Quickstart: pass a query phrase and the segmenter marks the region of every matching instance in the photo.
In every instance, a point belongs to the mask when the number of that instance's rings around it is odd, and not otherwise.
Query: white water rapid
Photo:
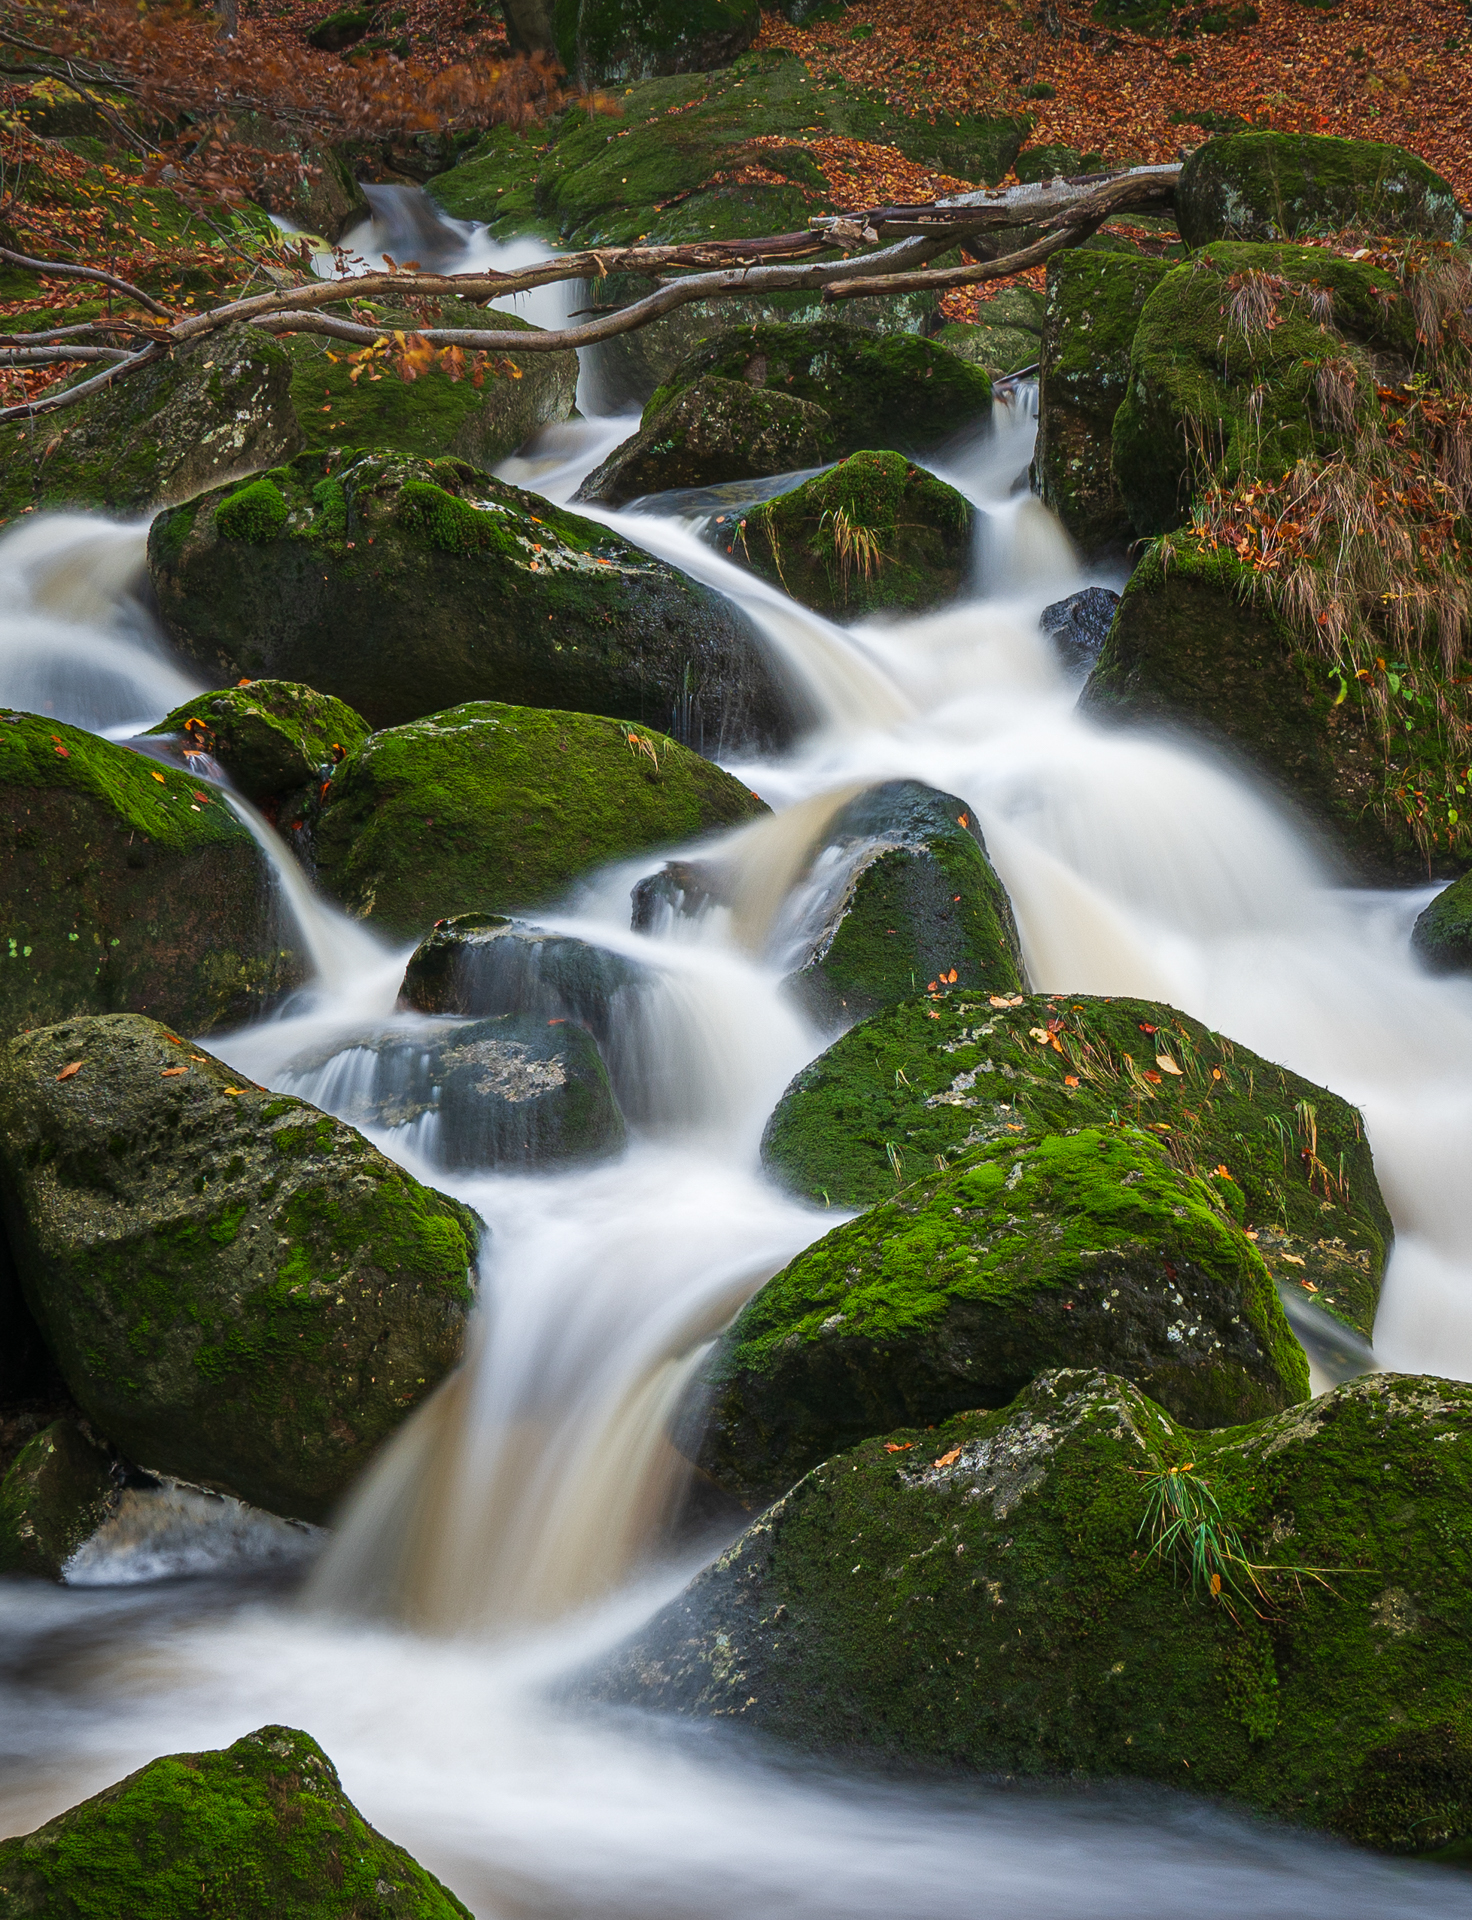
[[[943,614],[844,632],[740,573],[682,522],[651,511],[612,517],[621,533],[694,572],[742,604],[808,700],[818,724],[789,757],[737,769],[779,812],[712,851],[739,879],[728,905],[696,921],[631,933],[628,889],[656,860],[594,877],[549,925],[644,959],[656,975],[619,1040],[618,1084],[635,1090],[631,1145],[618,1163],[556,1176],[435,1174],[408,1129],[374,1134],[385,1149],[474,1204],[492,1229],[472,1355],[366,1476],[304,1590],[291,1570],[300,1544],[215,1511],[190,1554],[187,1500],[117,1547],[111,1586],[103,1543],[60,1589],[0,1581],[0,1832],[21,1832],[160,1753],[223,1744],[267,1720],[302,1726],[323,1742],[364,1813],[441,1875],[486,1920],[1176,1920],[1186,1910],[1266,1920],[1449,1920],[1472,1913],[1472,1887],[1441,1870],[1389,1862],[1159,1791],[1039,1790],[814,1766],[725,1729],[553,1703],[559,1677],[638,1622],[698,1564],[700,1548],[667,1527],[683,1488],[667,1428],[705,1344],[760,1281],[835,1222],[767,1186],[756,1161],[762,1122],[794,1070],[823,1044],[779,992],[782,950],[803,910],[806,851],[845,792],[880,779],[916,777],[969,800],[1013,899],[1034,986],[1162,997],[1362,1104],[1399,1235],[1375,1342],[1382,1363],[1472,1377],[1472,1181],[1468,1181],[1472,987],[1422,976],[1405,940],[1424,895],[1344,891],[1279,802],[1190,742],[1091,727],[1036,623],[1040,607],[1085,583],[1057,526],[1014,482],[1025,468],[1032,424],[1022,404],[944,467],[984,507],[972,593]],[[138,533],[68,516],[0,537],[0,698],[105,728],[157,717],[183,695],[145,613],[119,612],[137,569]],[[322,905],[296,875],[285,889],[318,976],[277,1018],[207,1044],[254,1078],[345,1108],[372,1036],[415,1023],[394,1009],[404,959]],[[595,419],[523,454],[508,473],[564,495],[617,429]],[[74,627],[125,694],[93,695],[89,673],[37,679]],[[291,856],[253,822],[286,874]]]

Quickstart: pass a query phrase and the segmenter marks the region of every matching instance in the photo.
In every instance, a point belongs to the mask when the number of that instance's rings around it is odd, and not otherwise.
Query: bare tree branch
[[[0,369],[100,361],[126,360],[133,357],[127,350],[95,346],[48,346],[12,347],[0,338]]]
[[[0,423],[39,416],[73,404],[110,384],[115,380],[160,357],[166,349],[161,343],[151,343],[148,347],[124,360],[116,362],[91,378],[74,386],[49,390],[32,401],[0,409]]]
[[[97,282],[126,295],[166,320],[175,320],[173,312],[133,285],[101,270],[66,262],[45,261],[29,257],[0,246],[0,260],[22,269],[50,276],[76,278]]]

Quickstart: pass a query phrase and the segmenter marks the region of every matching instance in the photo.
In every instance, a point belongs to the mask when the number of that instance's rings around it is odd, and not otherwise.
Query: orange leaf
[[[934,1462],[934,1467],[938,1469],[950,1466],[959,1458],[962,1449],[958,1446]]]
[[[969,825],[969,815],[964,813],[958,817],[958,824],[964,828]]]
[[[909,1450],[913,1447],[914,1443],[885,1443],[885,1451],[889,1453],[894,1453]]]
[[[156,771],[152,771],[151,777],[161,783],[166,783],[164,775]]]
[[[77,1074],[84,1063],[80,1060],[68,1063],[56,1076],[57,1081],[63,1081]]]
[[[160,1077],[176,1077],[186,1074],[188,1070],[187,1066],[181,1066],[175,1068],[162,1070]]]
[[[1076,1088],[1079,1084],[1079,1078],[1075,1075],[1066,1075],[1064,1078],[1064,1085]]]

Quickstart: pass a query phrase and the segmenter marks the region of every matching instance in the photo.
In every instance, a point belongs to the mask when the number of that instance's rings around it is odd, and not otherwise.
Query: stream
[[[629,930],[629,889],[666,854],[594,874],[542,924],[640,958],[656,975],[619,1040],[615,1081],[633,1090],[628,1152],[615,1164],[551,1176],[445,1173],[425,1127],[364,1131],[413,1172],[474,1205],[491,1228],[469,1360],[383,1451],[329,1537],[184,1494],[89,1555],[66,1587],[0,1581],[0,1834],[25,1831],[160,1753],[224,1745],[271,1720],[305,1728],[325,1746],[363,1814],[428,1865],[484,1920],[1042,1920],[1098,1916],[1472,1916],[1472,1882],[1433,1867],[1395,1862],[1156,1789],[1036,1787],[824,1766],[732,1729],[568,1703],[563,1677],[634,1628],[713,1552],[712,1541],[671,1528],[685,1482],[669,1430],[707,1345],[752,1291],[843,1216],[797,1204],[761,1176],[762,1125],[793,1073],[826,1044],[780,989],[814,839],[839,792],[893,778],[917,778],[968,800],[1013,902],[1032,988],[1161,998],[1361,1105],[1398,1234],[1374,1337],[1380,1365],[1472,1379],[1472,985],[1423,975],[1406,940],[1430,892],[1346,889],[1300,822],[1234,763],[1170,734],[1092,726],[1037,616],[1089,580],[1050,514],[1021,488],[1035,425],[1026,391],[931,466],[979,506],[974,580],[958,604],[921,618],[841,629],[739,570],[698,534],[691,501],[596,517],[735,600],[766,640],[815,724],[789,755],[732,767],[776,812],[728,837],[735,904],[640,934]],[[72,514],[39,516],[0,538],[0,699],[123,738],[196,692],[137,598],[146,528]],[[264,821],[242,809],[276,870],[316,976],[276,1017],[206,1043],[240,1072],[350,1116],[374,1057],[363,1041],[416,1023],[394,1007],[406,957],[318,899]],[[579,388],[584,413],[505,465],[502,476],[562,502],[632,423],[596,413],[596,364]],[[401,256],[414,206],[375,199],[375,226],[353,244]],[[508,255],[465,229],[442,244],[459,265]]]

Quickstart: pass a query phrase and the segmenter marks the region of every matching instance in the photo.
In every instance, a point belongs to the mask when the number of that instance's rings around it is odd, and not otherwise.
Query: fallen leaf
[[[934,1467],[938,1469],[950,1466],[959,1458],[962,1449],[958,1446],[934,1462]]]
[[[58,1081],[65,1080],[77,1074],[84,1063],[79,1060],[68,1064],[55,1076]]]
[[[1047,1046],[1050,1041],[1050,1037],[1045,1028],[1035,1027],[1029,1030],[1029,1037],[1040,1045]]]
[[[237,1087],[226,1087],[223,1091],[230,1096],[237,1096],[243,1093],[244,1089]]]
[[[885,1443],[885,1451],[891,1453],[909,1450],[913,1447],[914,1443]]]
[[[188,1070],[187,1066],[181,1066],[171,1069],[162,1070],[160,1077],[176,1077],[186,1074]]]
[[[1280,1256],[1285,1263],[1293,1264],[1301,1267],[1306,1264],[1304,1257],[1294,1255],[1289,1253],[1285,1253]]]
[[[1215,1169],[1215,1174],[1220,1177],[1229,1179],[1234,1178],[1225,1164],[1219,1164]]]
[[[1155,1061],[1162,1071],[1177,1076],[1182,1076],[1182,1069],[1169,1054],[1158,1054]]]
[[[1221,1574],[1213,1572],[1210,1581],[1210,1591],[1214,1598],[1219,1596],[1222,1588]]]
[[[1138,1023],[1140,1031],[1149,1034],[1154,1034],[1159,1030],[1156,1026],[1145,1023]]]
[[[957,969],[953,967],[949,971],[944,977],[948,984],[955,984],[958,979],[958,974]]]
[[[1079,1084],[1079,1078],[1075,1075],[1064,1075],[1064,1085],[1071,1087],[1077,1087]]]
[[[158,782],[166,784],[164,775],[156,771],[152,771],[150,776]]]
[[[964,828],[969,826],[969,815],[964,813],[958,817],[958,825]]]
[[[1157,1072],[1152,1069],[1146,1069],[1144,1075],[1146,1081],[1157,1085],[1162,1083],[1162,1076]]]

